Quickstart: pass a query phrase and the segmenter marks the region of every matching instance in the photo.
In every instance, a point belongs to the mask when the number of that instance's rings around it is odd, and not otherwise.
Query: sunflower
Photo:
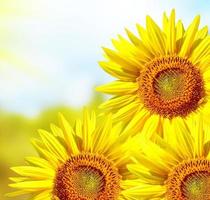
[[[52,134],[44,130],[39,130],[41,140],[31,140],[40,156],[38,157],[31,157],[25,158],[30,165],[15,167],[11,169],[20,176],[9,178],[14,182],[9,186],[17,190],[8,194],[11,197],[19,195],[31,194],[33,200],[97,200],[117,200],[128,199],[122,195],[123,188],[122,184],[125,179],[130,176],[126,166],[129,162],[129,158],[126,152],[127,146],[120,138],[120,125],[112,126],[112,120],[110,115],[105,118],[100,120],[96,118],[94,112],[90,113],[85,108],[83,116],[83,121],[77,120],[74,129],[70,126],[65,118],[60,114],[61,129],[55,125],[51,125]]]
[[[207,25],[199,30],[200,16],[196,16],[188,28],[185,29],[181,21],[176,22],[175,17],[175,10],[172,10],[170,16],[163,15],[163,26],[162,30],[148,15],[146,18],[146,29],[137,23],[137,28],[139,37],[135,36],[133,33],[126,29],[130,41],[121,36],[117,39],[112,40],[115,50],[104,48],[106,60],[98,63],[108,73],[118,79],[110,83],[97,87],[96,90],[102,92],[113,95],[111,99],[103,103],[100,107],[106,111],[103,113],[112,112],[115,121],[131,122],[127,128],[135,132],[140,131],[144,123],[148,124],[152,124],[153,128],[162,127],[168,120],[180,118],[188,120],[198,115],[203,115],[205,120],[209,117],[210,111],[210,38]]]
[[[128,164],[128,169],[137,177],[135,181],[128,180],[126,184],[132,186],[131,188],[124,191],[124,195],[131,196],[133,200],[167,200],[210,200],[210,142],[209,129],[204,127],[202,120],[192,121],[194,120],[188,121],[188,125],[181,120],[178,120],[172,124],[175,127],[169,127],[165,130],[165,135],[173,135],[173,139],[163,138],[156,134],[156,142],[146,139],[141,135],[134,136],[134,139],[140,150],[133,150],[132,152],[134,164]]]

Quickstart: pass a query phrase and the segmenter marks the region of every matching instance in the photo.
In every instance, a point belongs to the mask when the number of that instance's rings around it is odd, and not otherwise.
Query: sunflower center
[[[182,72],[175,69],[169,69],[171,70],[167,70],[159,74],[160,75],[155,78],[157,79],[155,82],[155,92],[161,97],[166,100],[171,100],[179,96],[181,96],[182,91],[183,93],[184,76]]]
[[[193,159],[195,160],[186,161],[180,164],[174,168],[174,169],[169,175],[168,179],[166,183],[167,187],[167,199],[170,200],[196,200],[200,199],[205,200],[209,200],[210,198],[210,160],[200,159]]]
[[[157,58],[152,61],[147,63],[145,71],[142,72],[138,79],[139,85],[139,93],[140,97],[143,101],[145,106],[152,112],[161,115],[165,117],[172,118],[178,116],[186,116],[190,113],[198,108],[203,101],[205,92],[204,91],[204,86],[202,78],[198,69],[193,66],[191,62],[186,59],[175,56],[168,56],[161,58]]]
[[[114,200],[118,197],[120,190],[120,185],[121,177],[118,172],[117,168],[114,166],[112,162],[108,161],[105,157],[97,155],[87,154],[81,154],[79,155],[70,157],[70,159],[58,169],[55,179],[55,181],[53,193],[54,199],[65,200],[69,200],[73,199],[82,200]]]
[[[90,198],[96,196],[100,191],[100,190],[104,188],[104,180],[102,179],[103,175],[101,172],[96,169],[92,168],[88,168],[85,166],[80,166],[75,172],[72,177],[72,181],[75,189],[77,192],[77,193]]]
[[[210,178],[208,173],[206,172],[199,172],[201,173],[196,173],[192,174],[188,177],[187,177],[183,186],[183,192],[184,196],[188,199],[192,199],[193,200],[197,199],[207,192],[209,186],[207,185],[208,181],[209,177]],[[208,194],[210,195],[210,193]],[[208,197],[210,198],[210,196]],[[203,199],[205,199],[204,197]],[[210,185],[210,182],[209,183]]]

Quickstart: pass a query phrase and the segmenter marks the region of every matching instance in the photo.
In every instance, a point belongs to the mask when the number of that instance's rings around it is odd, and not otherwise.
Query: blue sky
[[[124,34],[124,28],[127,27],[136,33],[135,24],[138,23],[145,24],[145,15],[151,15],[160,25],[163,11],[170,13],[171,9],[175,7],[177,14],[177,18],[181,18],[186,25],[192,20],[195,15],[201,14],[201,25],[210,25],[210,17],[209,13],[210,5],[207,1],[173,0],[105,0],[41,0],[17,0],[16,8],[22,10],[14,16],[12,13],[6,13],[4,17],[0,17],[0,30],[4,30],[5,34],[0,34],[0,41],[1,43],[0,52],[7,52],[13,56],[0,57],[0,98],[1,108],[31,116],[38,114],[43,108],[59,104],[69,105],[79,107],[84,105],[88,100],[93,91],[94,85],[108,81],[111,78],[103,72],[98,66],[97,61],[102,60],[102,53],[101,46],[111,46],[110,39],[115,37],[119,34]],[[14,10],[14,2],[8,0],[5,6]]]

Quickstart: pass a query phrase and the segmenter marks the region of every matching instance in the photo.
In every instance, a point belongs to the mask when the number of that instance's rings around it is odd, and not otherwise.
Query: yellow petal
[[[65,140],[68,146],[69,152],[70,153],[75,154],[79,154],[80,152],[78,148],[77,144],[75,140],[75,137],[74,132],[72,128],[62,114],[59,114],[59,117],[62,128],[63,126]]]
[[[173,9],[171,13],[171,15],[169,19],[169,29],[167,37],[168,41],[167,40],[168,46],[168,50],[170,54],[172,54],[176,52],[176,35],[175,20],[175,10]]]
[[[183,42],[182,47],[179,53],[179,56],[183,57],[187,57],[189,54],[191,50],[191,48],[193,44],[196,34],[197,33],[200,21],[200,16],[199,16],[195,17],[195,18],[192,23],[189,27],[185,33],[185,38]]]
[[[96,90],[102,92],[106,93],[111,94],[123,95],[132,93],[137,92],[137,91],[139,87],[137,82],[128,82],[118,81],[114,81],[112,82],[111,82],[107,84],[100,86],[97,87]]]

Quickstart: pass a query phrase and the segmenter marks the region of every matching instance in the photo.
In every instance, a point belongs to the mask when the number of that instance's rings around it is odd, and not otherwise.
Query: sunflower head
[[[129,162],[129,157],[127,153],[127,146],[125,140],[121,138],[121,125],[112,126],[112,116],[109,115],[104,118],[96,118],[95,113],[89,113],[85,108],[82,121],[77,120],[73,129],[64,117],[60,113],[60,127],[51,124],[51,133],[43,130],[39,130],[41,140],[34,139],[32,142],[41,157],[31,157],[27,158],[29,165],[11,168],[20,176],[10,179],[15,182],[9,185],[18,190],[7,195],[11,196],[26,194],[31,194],[34,200],[42,199],[65,200],[75,199],[80,200],[116,200],[122,198],[122,191],[126,188],[122,188],[122,183],[125,178],[130,175],[126,167]]]
[[[155,59],[146,65],[146,68],[138,78],[139,88],[139,96],[143,101],[145,107],[153,113],[159,114],[161,116],[171,118],[178,116],[184,117],[196,110],[203,100],[204,96],[204,86],[202,78],[199,70],[194,67],[191,62],[186,59],[181,58],[177,56],[167,56]]]
[[[177,22],[175,18],[175,10],[172,10],[170,17],[163,15],[163,28],[161,28],[153,21],[151,17],[147,16],[145,28],[137,24],[138,36],[126,29],[129,41],[121,36],[116,40],[113,40],[113,44],[116,50],[104,48],[106,55],[106,61],[100,62],[100,66],[108,73],[116,78],[116,81],[97,87],[98,91],[113,95],[111,99],[102,104],[101,108],[108,112],[112,111],[115,121],[132,122],[130,126],[134,132],[142,130],[143,124],[149,121],[157,126],[163,124],[166,119],[175,119],[179,118],[188,119],[196,115],[202,114],[207,117],[210,113],[209,107],[210,75],[209,77],[210,64],[210,38],[207,27],[199,28],[200,18],[198,15],[186,29],[180,20]]]
[[[140,150],[133,150],[131,154],[135,163],[128,165],[128,169],[135,175],[137,180],[136,183],[129,180],[126,184],[131,185],[133,187],[123,192],[129,196],[136,195],[136,199],[148,199],[153,200],[157,199],[178,200],[196,200],[200,199],[205,200],[210,200],[210,142],[208,128],[203,127],[201,118],[197,120],[187,124],[182,121],[176,122],[173,128],[178,134],[173,134],[170,128],[164,131],[165,138],[161,138],[160,136],[156,135],[155,141],[148,140],[141,135],[136,135],[133,139]],[[171,139],[167,136],[172,134]]]
[[[168,178],[166,182],[167,187],[167,191],[166,195],[169,200],[177,199],[184,200],[192,200],[201,199],[206,200],[210,198],[210,160],[208,160],[204,158],[196,158],[198,159],[193,159],[186,161],[184,161],[176,166],[175,167],[168,176]]]
[[[53,193],[54,198],[58,196],[60,200],[71,199],[88,199],[86,200],[93,199],[115,199],[119,196],[120,190],[120,186],[121,176],[117,168],[108,160],[102,156],[98,155],[94,155],[85,153],[69,158],[65,163],[65,164],[58,169],[54,182],[55,182],[54,186]]]

